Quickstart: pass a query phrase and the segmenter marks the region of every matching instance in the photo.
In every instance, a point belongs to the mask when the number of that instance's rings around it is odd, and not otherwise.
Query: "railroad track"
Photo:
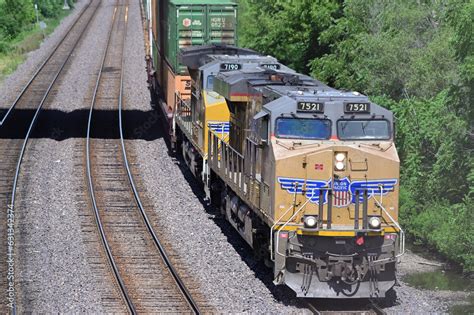
[[[15,233],[14,229],[15,223],[15,206],[17,185],[22,163],[30,136],[34,129],[38,117],[56,85],[59,77],[90,23],[96,12],[100,2],[99,0],[92,0],[80,13],[74,22],[52,51],[21,90],[18,96],[6,111],[0,122],[0,206],[4,211],[1,219],[2,223],[0,229],[0,256],[9,258],[6,264],[4,259],[0,265],[0,289],[2,293],[0,301],[0,310],[3,314],[9,311],[16,313],[17,305],[15,290],[14,272],[15,268]],[[19,119],[25,119],[18,116],[17,111],[24,109],[32,109],[31,114],[26,118],[29,123],[26,128],[20,128]],[[7,135],[11,130],[15,130],[20,139],[9,139]],[[5,219],[10,225],[2,224]]]
[[[132,314],[139,313],[172,312],[177,313],[199,313],[199,308],[174,268],[154,231],[145,211],[133,179],[127,156],[122,127],[122,104],[124,51],[128,21],[128,4],[121,0],[114,11],[112,24],[92,99],[87,129],[86,148],[86,169],[91,201],[100,238],[125,309]],[[110,124],[94,119],[94,113],[99,110],[112,110],[117,113],[116,120]],[[105,126],[116,132],[117,139],[102,139],[94,138],[94,133]]]
[[[310,301],[306,303],[308,308],[313,314],[318,315],[368,315],[386,315],[386,313],[374,300],[369,300],[367,305],[358,305],[361,301],[357,301],[354,303],[349,303],[347,306],[345,302],[341,304],[336,307],[333,306],[341,301],[332,301],[332,305],[318,305],[317,303]]]

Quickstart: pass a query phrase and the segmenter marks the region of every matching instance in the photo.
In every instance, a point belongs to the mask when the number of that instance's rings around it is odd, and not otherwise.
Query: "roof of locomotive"
[[[214,90],[229,100],[234,101],[233,96],[237,95],[242,96],[247,96],[259,94],[256,90],[260,87],[271,86],[286,86],[301,87],[302,89],[305,87],[327,87],[324,84],[308,76],[293,72],[273,70],[258,67],[248,70],[244,69],[242,70],[226,72],[222,72],[217,75],[215,79]]]
[[[222,44],[213,44],[211,45],[196,46],[192,46],[185,48],[181,49],[179,53],[179,59],[181,63],[191,69],[198,69],[204,65],[210,62],[219,58],[223,58],[226,56],[238,56],[242,57],[247,56],[254,58],[261,56],[258,52],[248,49]]]
[[[199,70],[209,74],[215,75],[219,72],[225,72],[236,71],[237,68],[243,71],[254,71],[258,67],[266,69],[277,69],[284,72],[291,73],[295,73],[295,71],[282,64],[275,58],[270,56],[252,55],[207,55],[211,61],[200,67]]]
[[[346,120],[369,119],[384,119],[393,124],[393,113],[387,109],[370,101],[368,97],[357,92],[340,91],[332,88],[298,90],[293,87],[288,88],[279,86],[265,86],[265,90],[273,92],[273,97],[269,98],[267,103],[263,105],[263,110],[255,115],[253,119],[258,119],[268,115],[271,117],[272,128],[275,128],[275,121],[281,117],[304,118],[321,118],[328,119],[335,122],[341,119]],[[359,112],[347,112],[346,104],[369,104],[369,111]],[[319,103],[318,110],[313,112],[301,110],[298,104],[302,103],[311,104]],[[336,124],[332,124],[333,134],[336,134]],[[261,93],[266,93],[262,89]]]

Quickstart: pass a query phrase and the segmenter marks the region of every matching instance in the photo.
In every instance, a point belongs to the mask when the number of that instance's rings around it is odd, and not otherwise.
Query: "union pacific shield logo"
[[[351,184],[349,179],[346,177],[342,179],[335,179],[333,185],[333,195],[334,201],[333,205],[336,207],[347,207],[351,202],[350,184]]]

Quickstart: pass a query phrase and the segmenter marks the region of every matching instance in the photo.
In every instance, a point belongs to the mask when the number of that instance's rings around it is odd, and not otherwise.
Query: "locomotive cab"
[[[399,161],[393,141],[393,117],[390,112],[369,101],[366,97],[353,93],[304,91],[295,91],[265,106],[260,116],[268,116],[272,133],[269,144],[275,163],[270,172],[274,177],[274,217],[278,219],[273,228],[275,270],[276,282],[286,283],[301,296],[320,297],[383,296],[395,283],[395,261],[400,250],[399,245],[398,204]],[[326,282],[328,286],[308,285],[315,273],[314,282]]]

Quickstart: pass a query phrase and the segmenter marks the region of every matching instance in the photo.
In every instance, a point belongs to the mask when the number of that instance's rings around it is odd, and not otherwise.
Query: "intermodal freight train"
[[[228,45],[236,43],[236,5],[230,1],[207,0],[195,1],[170,0],[146,4],[149,29],[149,78],[152,91],[160,96],[160,106],[175,150],[181,153],[194,176],[201,182],[211,203],[221,209],[223,215],[253,249],[256,255],[274,268],[274,283],[287,285],[300,297],[329,298],[384,298],[396,283],[396,265],[404,250],[404,233],[398,222],[399,160],[394,142],[394,119],[392,113],[359,93],[336,90],[314,79],[291,70],[270,56],[263,56],[256,52]],[[200,29],[198,41],[192,36],[199,25]],[[173,46],[173,53],[169,55],[162,48]],[[178,89],[178,80],[185,83]],[[174,27],[179,31],[168,31]]]

